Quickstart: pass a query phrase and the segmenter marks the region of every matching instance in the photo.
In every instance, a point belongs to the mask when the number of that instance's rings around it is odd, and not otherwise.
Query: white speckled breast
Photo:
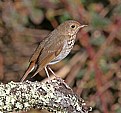
[[[58,56],[53,60],[49,63],[49,65],[57,63],[66,57],[70,52],[73,47],[73,46],[75,42],[75,38],[74,37],[72,38],[68,39],[70,40],[65,40],[65,42],[62,50]],[[75,37],[76,37],[76,36],[75,35]]]

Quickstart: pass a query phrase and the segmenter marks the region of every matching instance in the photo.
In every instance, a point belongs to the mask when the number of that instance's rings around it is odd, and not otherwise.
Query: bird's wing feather
[[[30,59],[30,62],[32,62],[36,60],[37,60],[38,56],[42,53],[41,52],[43,49],[46,41],[48,41],[48,38],[45,38],[42,42],[41,41],[33,54]]]
[[[35,74],[32,76],[34,76],[40,71],[53,59],[60,53],[62,49],[64,44],[63,45],[64,41],[64,37],[65,39],[64,35],[62,35],[58,37],[55,38],[57,39],[52,42],[49,42],[53,40],[50,40],[51,38],[52,37],[45,39],[47,41],[42,41],[35,51],[30,60],[30,64],[27,70],[23,76],[21,80],[22,81],[24,81],[28,75],[36,66],[37,64],[37,68]]]
[[[57,40],[52,43],[48,43],[50,42],[46,43],[45,47],[42,51],[42,52],[39,57],[38,60],[37,64],[38,66],[36,70],[36,71],[32,77],[33,77],[40,71],[49,63],[57,56],[58,56],[62,49],[63,49],[65,37],[66,36],[62,35],[61,36],[57,38]]]
[[[40,66],[41,64],[43,61],[43,60],[48,59],[50,60],[46,63],[51,63],[49,61],[53,60],[56,56],[58,56],[61,51],[62,50],[64,45],[65,37],[64,35],[60,35],[59,37],[58,35],[55,41],[54,39],[52,43],[48,42],[46,43],[44,49],[42,51],[41,55],[39,57],[38,62]]]
[[[47,38],[46,38],[41,42],[40,43],[33,54],[29,61],[30,61],[30,64],[28,68],[25,73],[21,79],[21,81],[24,81],[28,75],[28,74],[34,70],[36,66],[36,62],[38,58],[41,53],[41,51],[42,51],[44,47],[44,43],[49,39]]]

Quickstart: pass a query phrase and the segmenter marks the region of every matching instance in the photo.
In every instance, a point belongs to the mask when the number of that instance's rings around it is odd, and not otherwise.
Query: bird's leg
[[[67,88],[72,90],[64,81],[64,80],[57,76],[52,69],[48,66],[47,67],[56,78],[57,79],[61,81],[65,86]]]
[[[47,75],[49,79],[50,79],[50,77],[46,66],[45,68],[44,68]]]
[[[50,67],[48,65],[48,68],[55,77],[58,78],[58,77]]]

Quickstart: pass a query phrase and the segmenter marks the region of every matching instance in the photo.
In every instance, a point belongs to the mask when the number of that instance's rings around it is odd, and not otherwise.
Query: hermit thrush
[[[66,57],[70,52],[73,47],[75,41],[76,35],[80,28],[87,26],[88,25],[82,25],[78,22],[73,20],[68,20],[61,24],[48,35],[39,45],[32,56],[30,60],[30,64],[21,81],[24,81],[30,72],[34,70],[35,72],[33,76],[34,76],[40,71],[44,68],[48,76],[49,76],[47,69],[47,66],[53,64],[54,64],[60,61]],[[49,67],[48,69],[54,74],[54,73]]]

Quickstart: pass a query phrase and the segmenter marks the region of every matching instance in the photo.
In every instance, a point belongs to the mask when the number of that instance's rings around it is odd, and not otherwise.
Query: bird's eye
[[[75,28],[75,25],[71,25],[71,28]]]

